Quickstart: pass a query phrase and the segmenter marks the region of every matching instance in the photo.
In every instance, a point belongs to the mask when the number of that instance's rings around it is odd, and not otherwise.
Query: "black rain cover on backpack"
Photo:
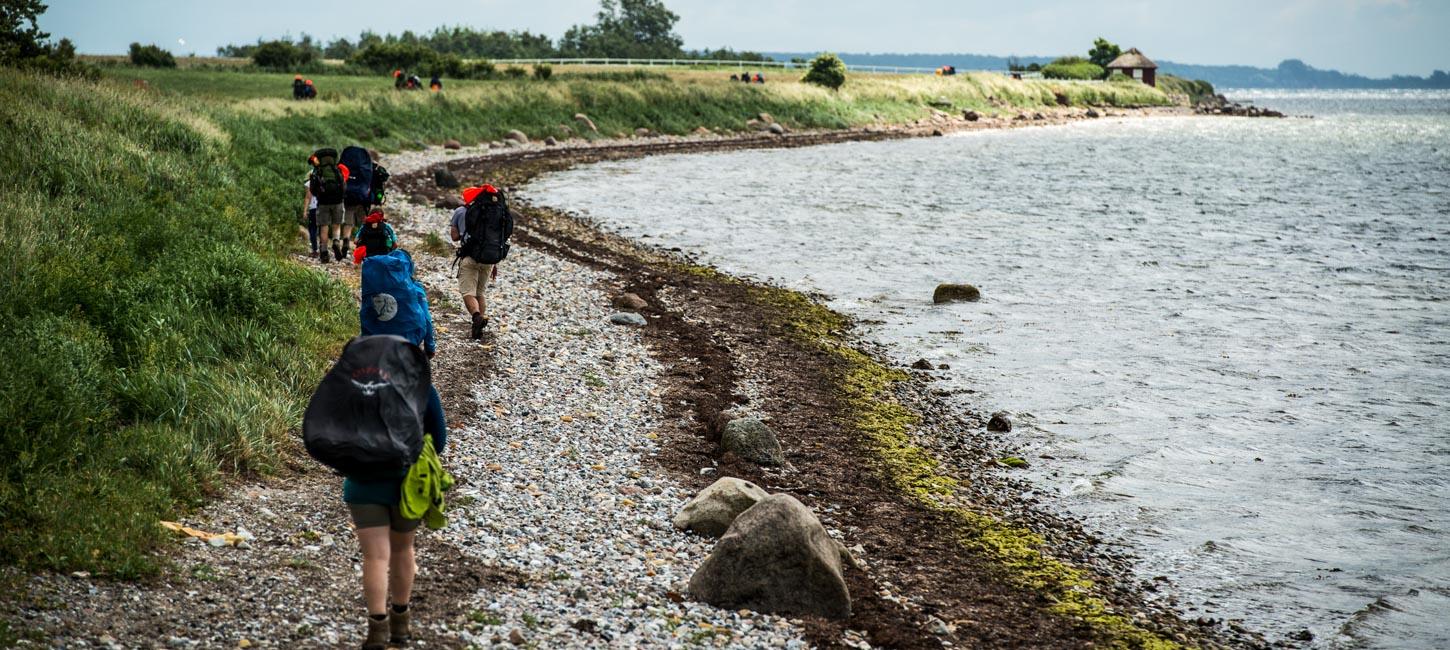
[[[344,202],[345,206],[352,206],[359,205],[368,206],[372,204],[372,196],[374,165],[366,149],[356,146],[348,146],[342,150],[340,163],[348,168],[349,174],[345,189]]]
[[[345,346],[338,361],[322,380],[304,413],[303,440],[307,451],[313,458],[346,476],[361,479],[398,478],[416,461],[423,448],[423,419],[430,393],[431,373],[426,354],[401,336],[357,336]]]
[[[465,229],[467,236],[458,253],[459,258],[468,257],[479,263],[486,264],[495,264],[505,259],[510,247],[508,241],[513,229],[513,220],[507,205],[506,198],[502,191],[491,193],[480,191],[466,208],[465,219]]]
[[[336,150],[331,148],[323,148],[317,150],[310,159],[313,166],[311,177],[311,191],[321,205],[332,205],[343,202],[345,189],[343,179],[338,164],[338,155]]]

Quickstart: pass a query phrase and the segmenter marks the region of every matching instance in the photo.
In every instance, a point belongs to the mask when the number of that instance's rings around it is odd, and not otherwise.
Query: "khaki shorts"
[[[345,207],[345,220],[344,225],[353,228],[363,223],[364,220],[370,211],[370,206],[359,205]],[[348,233],[349,237],[352,234]]]
[[[319,226],[328,225],[343,224],[346,218],[346,212],[343,204],[322,205],[320,204],[317,209],[316,221]]]
[[[348,504],[349,511],[356,528],[361,529],[366,528],[388,526],[392,531],[404,533],[416,530],[421,522],[421,519],[412,520],[406,519],[402,516],[398,505],[389,506],[377,504]]]
[[[475,261],[470,258],[466,257],[460,261],[458,273],[459,287],[460,294],[464,296],[474,296],[478,298],[482,307],[484,292],[490,281],[495,264],[483,264]]]

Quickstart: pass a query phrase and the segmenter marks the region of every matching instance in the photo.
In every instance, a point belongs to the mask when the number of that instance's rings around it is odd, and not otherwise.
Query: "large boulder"
[[[778,135],[783,135],[787,132],[784,126],[778,123],[773,122],[769,124],[767,128],[770,133]]]
[[[723,477],[701,491],[683,506],[673,519],[673,525],[680,530],[687,530],[710,537],[721,537],[740,514],[768,496],[767,492],[754,484],[735,477]]]
[[[842,573],[840,548],[810,510],[790,495],[778,494],[764,498],[737,517],[689,581],[688,591],[696,599],[720,607],[732,609],[744,608],[760,612],[844,618],[850,616],[850,596]]]
[[[529,142],[528,136],[521,131],[517,130],[511,130],[505,135],[505,139],[513,141],[519,144],[525,144]]]
[[[433,168],[432,172],[435,184],[439,188],[449,189],[458,188],[461,184],[454,174],[445,167],[440,166]]]
[[[774,432],[757,417],[745,417],[730,421],[723,427],[721,444],[724,449],[759,465],[776,466],[784,465],[785,460],[782,449]]]
[[[461,142],[455,139],[447,139],[443,144],[443,148],[450,150],[458,150],[462,148]]]
[[[635,129],[634,133],[636,137],[651,137],[654,133],[648,128],[644,127],[640,127]]]
[[[963,111],[963,117],[966,121],[975,122],[980,119],[980,115],[975,111],[967,109]]]
[[[968,284],[943,283],[938,285],[933,292],[933,303],[938,304],[963,301],[974,302],[980,300],[980,292],[975,286]]]

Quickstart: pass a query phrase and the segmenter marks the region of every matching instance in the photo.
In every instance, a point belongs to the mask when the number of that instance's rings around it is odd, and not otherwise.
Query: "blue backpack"
[[[432,331],[431,316],[424,287],[413,277],[414,267],[410,255],[400,248],[383,255],[369,256],[363,260],[361,268],[361,295],[360,322],[362,333],[372,335],[390,334],[403,337],[415,345],[423,346]]]
[[[373,185],[374,165],[366,149],[356,146],[348,146],[342,150],[339,162],[349,169],[349,177],[345,187],[344,202],[345,206],[370,206],[373,202]]]

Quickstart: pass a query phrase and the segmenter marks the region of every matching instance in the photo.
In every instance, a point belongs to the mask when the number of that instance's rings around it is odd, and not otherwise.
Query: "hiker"
[[[395,89],[400,90],[404,89],[406,82],[403,71],[400,69],[396,69],[393,71],[394,85]]]
[[[430,81],[429,85],[430,91],[437,92],[441,90],[443,86],[442,81],[440,75],[435,74]]]
[[[754,82],[760,84],[764,84],[765,80],[762,73],[756,73],[754,76]]]
[[[421,520],[404,518],[400,505],[404,479],[400,477],[369,481],[347,477],[343,485],[343,497],[349,508],[363,555],[363,588],[368,617],[368,636],[364,648],[383,648],[385,643],[403,643],[409,640],[409,604],[415,572],[414,537]],[[362,336],[395,335],[422,349],[430,360],[436,352],[434,330],[425,289],[415,278],[412,259],[405,250],[393,250],[385,254],[369,256],[363,263],[361,282],[360,332]],[[439,394],[429,382],[426,409],[423,413],[423,432],[432,438],[434,451],[442,455],[447,441],[446,421]]]
[[[349,253],[355,228],[363,225],[365,217],[370,214],[375,203],[380,203],[380,199],[376,200],[373,184],[375,179],[375,166],[367,149],[354,145],[343,148],[338,159],[341,166],[349,171],[345,184],[343,202],[345,213],[341,247],[344,256]]]
[[[422,80],[415,74],[410,74],[407,78],[407,89],[412,90],[422,90]]]
[[[751,80],[751,73],[746,72],[740,76],[740,81],[744,82],[748,84]]]
[[[508,239],[513,230],[513,221],[504,193],[488,184],[463,190],[462,197],[465,205],[456,209],[452,216],[449,235],[452,241],[460,244],[454,260],[458,268],[459,290],[472,323],[471,339],[478,340],[487,324],[485,292],[490,280],[497,278],[497,264],[505,258],[509,249]]]
[[[318,240],[318,229],[317,218],[318,200],[311,190],[311,181],[310,176],[304,180],[304,208],[299,223],[299,227],[305,229],[301,232],[306,236],[310,244],[310,257],[317,258],[319,253]]]
[[[313,169],[309,177],[309,190],[318,203],[316,216],[321,244],[320,261],[326,264],[329,260],[329,241],[332,258],[340,261],[345,258],[341,237],[346,226],[346,211],[343,203],[347,176],[347,168],[339,164],[336,149],[323,148],[317,150],[309,159]]]
[[[739,81],[738,75],[736,74],[731,74],[730,79],[731,82]]]
[[[361,264],[362,259],[390,253],[396,249],[397,241],[394,229],[386,222],[386,218],[381,209],[375,209],[363,219],[363,223],[358,227],[353,236],[358,248],[354,254],[354,264]]]
[[[299,100],[305,98],[305,83],[303,78],[300,74],[295,76],[292,84],[293,100]]]
[[[312,100],[316,98],[317,94],[313,81],[310,78],[304,81],[304,99]]]
[[[383,650],[390,644],[404,644],[411,640],[411,593],[417,568],[414,550],[415,533],[421,522],[435,530],[445,526],[443,495],[453,482],[439,461],[447,441],[446,423],[440,400],[432,384],[429,357],[411,341],[397,335],[363,335],[350,340],[313,395],[303,417],[303,441],[309,455],[343,475],[342,496],[353,521],[362,556],[362,585],[367,618],[364,650]]]

